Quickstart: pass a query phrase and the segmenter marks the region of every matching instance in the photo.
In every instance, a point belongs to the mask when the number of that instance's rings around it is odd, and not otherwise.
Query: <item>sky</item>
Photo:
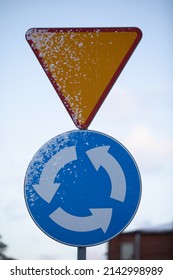
[[[172,45],[173,41],[173,5],[171,0],[120,0],[89,0],[85,1],[77,0],[51,0],[47,1],[19,0],[0,0],[1,43],[0,48],[1,62],[0,143],[1,154],[0,169],[0,235],[2,235],[2,241],[8,245],[6,254],[18,259],[76,259],[76,248],[61,244],[53,240],[43,233],[33,222],[26,208],[24,197],[24,179],[27,167],[32,158],[41,146],[55,136],[76,128],[25,39],[25,32],[32,27],[140,27],[144,36],[92,122],[89,129],[105,133],[118,140],[130,151],[137,163],[141,174],[142,182],[142,196],[139,208],[133,220],[126,230],[153,228],[162,225],[162,229],[169,224],[171,228],[173,221],[173,209],[172,205],[173,195],[172,171],[173,151],[173,131],[172,127],[173,111],[173,81],[172,77],[173,67]],[[87,259],[106,259],[107,243],[87,249]]]

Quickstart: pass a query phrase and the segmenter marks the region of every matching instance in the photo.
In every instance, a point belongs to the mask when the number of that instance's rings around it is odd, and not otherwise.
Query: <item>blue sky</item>
[[[28,164],[38,149],[51,138],[66,131],[76,129],[67,112],[31,50],[25,39],[25,32],[32,27],[126,27],[135,26],[140,28],[143,33],[143,38],[127,64],[89,128],[105,133],[117,139],[130,151],[137,163],[141,173],[143,186],[142,199],[138,212],[127,230],[145,228],[173,222],[173,216],[172,199],[173,195],[172,176],[173,144],[172,114],[173,100],[173,84],[172,80],[173,66],[172,46],[173,42],[173,20],[172,16],[173,5],[171,0],[128,0],[117,1],[89,0],[85,1],[77,0],[21,1],[1,0],[0,7],[1,41],[1,99],[0,108],[1,112],[0,127],[1,158],[0,167],[0,212],[1,222],[0,233],[3,237],[3,241],[9,245],[8,254],[19,259],[76,259],[76,248],[62,245],[52,240],[41,232],[32,221],[26,209],[23,194],[23,181]],[[106,244],[88,249],[88,258],[105,258]]]

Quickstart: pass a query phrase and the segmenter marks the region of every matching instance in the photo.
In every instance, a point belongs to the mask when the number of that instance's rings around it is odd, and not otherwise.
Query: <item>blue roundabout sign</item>
[[[91,246],[103,243],[113,238],[126,228],[133,218],[139,206],[141,195],[141,180],[138,168],[133,158],[126,148],[116,140],[111,137],[99,132],[88,130],[74,130],[55,137],[46,143],[35,155],[29,165],[26,174],[24,187],[26,204],[32,218],[39,228],[50,237],[64,244],[75,246]]]

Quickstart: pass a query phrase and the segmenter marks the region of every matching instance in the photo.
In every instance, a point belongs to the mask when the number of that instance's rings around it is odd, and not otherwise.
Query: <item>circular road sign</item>
[[[141,180],[138,168],[133,158],[126,148],[116,140],[109,136],[99,132],[88,130],[74,130],[55,137],[42,146],[35,155],[29,165],[26,174],[24,187],[25,189],[25,199],[30,215],[39,228],[50,237],[64,244],[75,246],[91,246],[103,243],[113,238],[123,231],[132,220],[138,208],[141,196]]]

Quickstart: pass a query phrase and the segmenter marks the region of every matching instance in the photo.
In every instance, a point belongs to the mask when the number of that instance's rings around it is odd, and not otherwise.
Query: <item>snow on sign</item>
[[[138,44],[142,36],[141,30],[137,28],[31,28],[26,33],[26,38],[36,56],[66,108],[76,126],[80,129],[84,129],[88,127],[113,85]]]
[[[140,201],[141,193],[141,180],[137,165],[128,151],[117,141],[109,136],[99,132],[88,130],[74,130],[57,136],[46,143],[35,155],[30,163],[26,173],[25,182],[25,198],[27,206],[31,216],[40,229],[53,239],[62,243],[74,246],[90,246],[100,244],[109,240],[120,233],[132,220],[137,210]]]

